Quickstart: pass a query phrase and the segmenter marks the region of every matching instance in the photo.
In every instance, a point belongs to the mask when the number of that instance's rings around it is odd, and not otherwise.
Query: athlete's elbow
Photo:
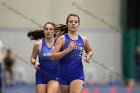
[[[52,54],[52,60],[53,62],[57,60],[55,54]]]
[[[89,53],[91,58],[93,55],[93,51],[89,51],[91,52]]]

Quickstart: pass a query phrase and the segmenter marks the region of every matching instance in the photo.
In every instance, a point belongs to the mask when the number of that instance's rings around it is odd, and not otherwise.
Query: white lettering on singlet
[[[53,54],[51,53],[43,53],[43,56],[51,56]]]
[[[81,47],[81,44],[77,44],[75,48],[75,49],[80,50],[79,54],[80,52],[79,56],[82,56],[83,55],[83,51],[84,49],[85,48]]]

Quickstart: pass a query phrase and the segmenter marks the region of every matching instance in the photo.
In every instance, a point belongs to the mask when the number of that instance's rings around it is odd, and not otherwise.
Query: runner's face
[[[45,29],[44,27],[44,31],[45,37],[54,37],[54,26],[51,24],[46,24]]]
[[[80,24],[78,18],[79,17],[74,16],[70,16],[68,20],[67,27],[68,25],[68,31],[72,31],[73,32],[77,31],[78,28]]]

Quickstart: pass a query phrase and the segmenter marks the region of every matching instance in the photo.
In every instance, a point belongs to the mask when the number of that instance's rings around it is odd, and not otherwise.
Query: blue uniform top
[[[65,50],[67,48],[71,41],[75,41],[76,43],[76,48],[72,50],[72,51],[67,54],[62,58],[59,60],[60,65],[59,68],[59,73],[60,83],[65,84],[69,84],[67,83],[63,83],[67,81],[64,81],[64,77],[66,80],[66,77],[70,79],[68,80],[71,81],[74,79],[78,79],[79,78],[83,80],[84,80],[83,68],[82,59],[82,54],[84,47],[84,43],[82,38],[79,34],[78,37],[78,39],[77,40],[73,40],[67,35],[69,34],[64,34],[65,42],[61,49],[59,50],[61,51]],[[80,76],[82,77],[79,77]]]
[[[51,80],[57,80],[58,78],[58,74],[57,76],[58,71],[57,73],[58,69],[58,62],[52,62],[51,55],[52,57],[52,53],[54,46],[50,48],[48,48],[46,44],[45,39],[42,39],[42,46],[40,52],[38,54],[40,65],[39,64],[40,69],[37,69],[36,74],[36,84],[46,84]]]
[[[38,54],[40,65],[41,66],[39,66],[41,70],[45,70],[45,72],[50,72],[54,73],[57,72],[58,62],[53,62],[51,56],[52,56],[52,52],[54,48],[54,44],[53,47],[49,48],[47,46],[44,37],[42,40],[42,47],[39,53]],[[55,42],[54,43],[55,45]]]

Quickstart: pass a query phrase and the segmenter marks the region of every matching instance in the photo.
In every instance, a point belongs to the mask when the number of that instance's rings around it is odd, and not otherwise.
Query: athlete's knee
[[[49,81],[47,85],[47,93],[58,93],[59,89],[59,83],[56,81]]]
[[[70,85],[70,93],[82,93],[83,87],[83,81],[81,80],[75,80],[71,82]]]

